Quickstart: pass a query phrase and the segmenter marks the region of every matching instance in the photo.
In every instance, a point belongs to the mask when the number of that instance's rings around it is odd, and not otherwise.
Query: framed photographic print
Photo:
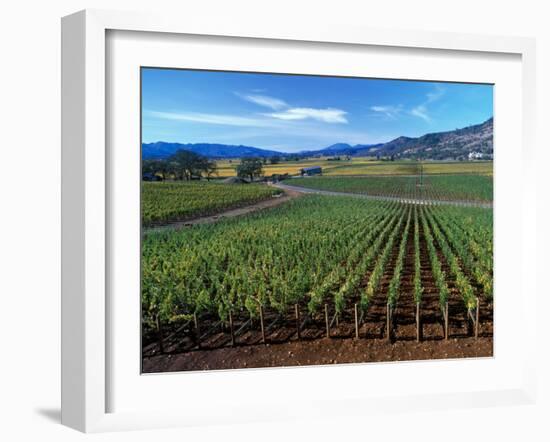
[[[194,70],[141,67],[142,190],[142,371],[153,372],[287,366],[493,356],[493,85],[347,77]]]
[[[535,375],[532,360],[534,323],[528,311],[534,304],[535,293],[528,263],[534,240],[530,168],[533,156],[533,42],[529,39],[342,29],[331,31],[257,28],[253,25],[224,27],[123,13],[84,11],[63,20],[63,423],[87,431],[323,416],[326,400],[339,403],[337,414],[406,410],[410,407],[444,408],[532,402]]]

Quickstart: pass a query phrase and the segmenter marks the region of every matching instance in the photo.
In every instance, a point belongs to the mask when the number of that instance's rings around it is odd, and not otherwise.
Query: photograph
[[[411,79],[371,78],[307,74],[224,71],[141,66],[140,70],[141,142],[135,152],[141,156],[141,371],[147,373],[309,366],[493,357],[493,136],[494,84]]]

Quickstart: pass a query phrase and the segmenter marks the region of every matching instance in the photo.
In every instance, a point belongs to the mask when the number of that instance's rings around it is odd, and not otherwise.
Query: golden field
[[[357,157],[349,160],[332,161],[327,158],[314,158],[295,161],[283,161],[278,164],[266,164],[263,171],[265,176],[270,176],[274,174],[280,174],[299,175],[301,167],[321,166],[325,175],[399,175],[416,174],[418,162],[412,161],[378,161],[362,157]],[[492,161],[443,162],[427,161],[423,163],[425,174],[465,174],[469,173],[485,175],[493,175],[493,165]],[[217,164],[219,177],[225,177],[236,176],[235,167],[239,164],[239,160],[219,160]]]

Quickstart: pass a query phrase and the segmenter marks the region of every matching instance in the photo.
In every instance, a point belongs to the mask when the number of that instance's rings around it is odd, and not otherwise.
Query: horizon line
[[[282,151],[272,148],[260,147],[243,144],[231,144],[212,142],[171,142],[159,140],[146,143],[141,140],[141,145],[148,144],[166,143],[167,144],[193,145],[202,144],[242,147],[247,147],[266,151],[270,151],[285,154],[300,154],[309,152],[320,151],[327,149],[337,144],[346,144],[353,148],[357,146],[367,146],[369,147],[383,145],[403,137],[412,139],[416,138],[420,138],[427,135],[444,133],[469,128],[469,127],[482,125],[493,119],[495,115],[493,115],[480,123],[475,123],[459,128],[437,132],[428,132],[416,137],[412,137],[405,135],[401,135],[384,142],[374,143],[367,143],[365,144],[361,143],[351,144],[347,142],[340,142],[332,143],[331,145],[320,148],[303,149],[295,152]]]

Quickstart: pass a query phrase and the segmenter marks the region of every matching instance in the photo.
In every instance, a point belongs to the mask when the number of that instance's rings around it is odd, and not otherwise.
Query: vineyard
[[[488,202],[493,201],[493,186],[491,177],[483,175],[432,175],[390,176],[368,177],[319,177],[297,178],[290,180],[289,184],[308,188],[332,191],[390,197],[398,197],[414,199],[453,201]]]
[[[471,336],[492,336],[493,268],[493,211],[479,208],[406,204],[388,201],[361,200],[354,198],[309,195],[265,211],[181,230],[154,231],[144,235],[142,245],[142,315],[144,354],[161,351],[185,352],[201,348],[316,339],[325,337],[382,338],[392,341],[403,339],[444,339]],[[330,179],[331,184],[351,192],[374,188],[354,178]],[[454,196],[464,191],[453,177],[444,177]],[[241,197],[258,198],[266,188],[243,186],[250,193]],[[489,196],[481,190],[486,183],[479,182],[470,192],[481,199]],[[442,180],[433,191],[439,196],[451,196]],[[307,183],[325,183],[324,178],[308,178]],[[200,190],[201,201],[213,197]],[[432,185],[437,177],[430,177],[426,186]],[[150,203],[148,213],[158,213]],[[409,187],[413,192],[415,188],[413,177]],[[375,179],[373,186],[385,186]],[[202,210],[198,201],[195,211]]]
[[[269,198],[281,191],[258,184],[244,184],[240,185],[204,182],[142,182],[142,223],[146,226],[174,221],[179,221],[199,216],[203,216],[219,212],[224,210],[254,203]]]

